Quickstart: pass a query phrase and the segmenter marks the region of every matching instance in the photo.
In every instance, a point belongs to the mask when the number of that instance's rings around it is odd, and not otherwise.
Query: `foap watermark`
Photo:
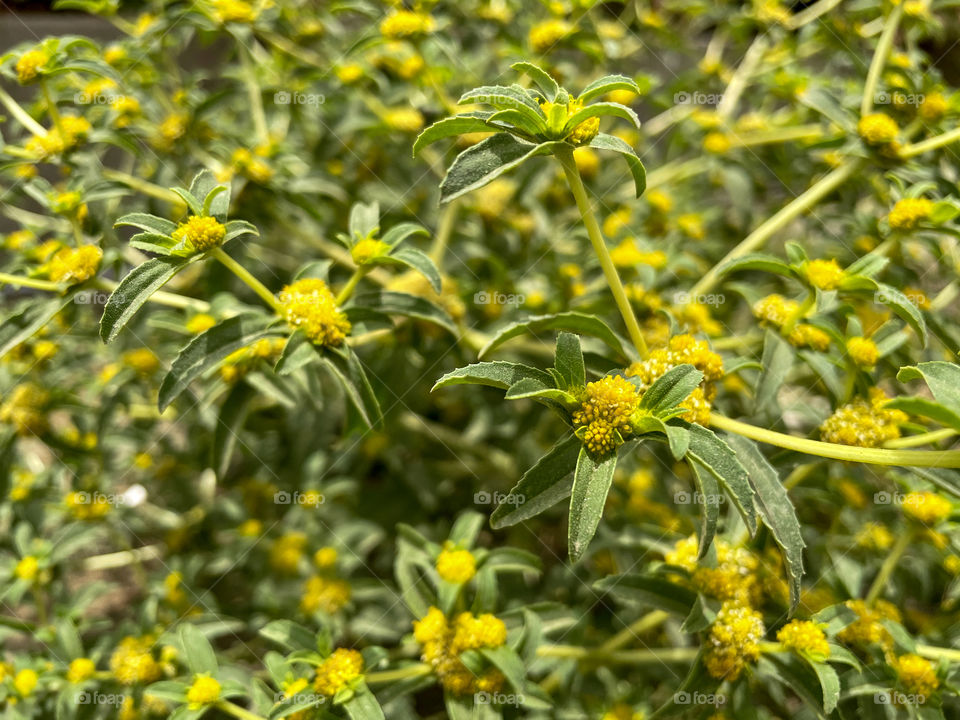
[[[923,308],[928,302],[928,298],[924,293],[907,291],[907,292],[898,291],[895,293],[881,290],[874,293],[874,301],[879,304],[888,304],[901,301],[905,298],[909,302],[916,307]]]
[[[76,505],[97,505],[108,504],[112,506],[119,506],[126,505],[129,499],[126,493],[122,494],[107,493],[103,493],[99,491],[88,492],[84,491],[79,491],[72,494],[72,502]]]
[[[76,705],[90,705],[121,706],[125,702],[127,695],[120,693],[102,693],[98,691],[86,691],[75,694],[74,699]]]
[[[925,100],[925,95],[921,93],[907,93],[900,91],[887,92],[881,91],[875,94],[874,99],[874,103],[878,105],[884,105],[891,104],[897,106],[920,106]]]
[[[673,299],[673,303],[677,305],[696,304],[717,307],[725,303],[725,294],[693,294],[681,291],[674,294]]]
[[[484,505],[496,504],[497,505],[511,505],[518,506],[524,504],[526,499],[524,494],[507,493],[480,491],[474,494],[474,503]]]
[[[874,694],[874,703],[880,705],[896,705],[900,706],[915,705],[921,705],[925,704],[927,697],[922,694],[909,694],[896,691],[888,691]]]
[[[278,105],[302,105],[312,107],[318,107],[325,103],[325,95],[316,93],[290,92],[282,89],[274,94],[274,103]]]
[[[726,499],[725,495],[721,494],[700,493],[699,491],[690,492],[681,490],[674,493],[674,503],[680,505],[686,505],[693,504],[710,506],[715,505],[719,506],[725,503]]]
[[[96,306],[102,306],[106,304],[111,295],[110,293],[96,290],[91,290],[76,293],[73,298],[73,302],[76,304]],[[116,302],[123,303],[123,296],[121,295],[116,298]]]
[[[507,705],[517,707],[522,706],[525,702],[523,694],[509,694],[497,692],[491,693],[483,691],[474,694],[474,702],[478,705],[488,705],[492,704],[499,705]]]
[[[294,701],[299,705],[310,703],[313,704],[322,704],[327,701],[327,697],[321,694],[313,693],[308,693],[302,692],[289,695],[283,692],[274,693],[274,704],[290,701]]]
[[[905,494],[895,491],[891,492],[887,491],[880,491],[875,493],[873,499],[875,504],[882,505],[899,505],[903,504],[907,497]],[[921,495],[913,500],[921,502],[925,499],[924,498]]]
[[[724,705],[726,702],[726,698],[724,694],[716,693],[704,693],[697,691],[691,692],[681,691],[674,694],[674,703],[678,705],[707,705],[717,707]]]
[[[100,92],[93,94],[86,92],[79,92],[74,95],[74,103],[80,105],[111,105],[121,98],[126,97],[118,93],[104,93]]]
[[[674,94],[674,103],[677,105],[698,105],[715,106],[722,102],[724,95],[721,93],[705,93],[698,91],[680,91]]]
[[[474,294],[474,303],[480,305],[521,305],[525,303],[525,295],[521,294],[509,294],[497,292],[480,291]]]
[[[295,491],[291,492],[285,491],[279,491],[274,494],[274,503],[280,505],[300,505],[310,507],[316,507],[325,503],[325,496],[321,493],[314,491]]]

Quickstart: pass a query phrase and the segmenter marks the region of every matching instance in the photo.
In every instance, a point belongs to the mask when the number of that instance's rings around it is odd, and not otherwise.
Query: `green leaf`
[[[755,499],[761,520],[769,529],[774,539],[780,548],[790,580],[791,613],[795,610],[799,601],[803,571],[803,549],[805,545],[796,511],[774,468],[766,459],[754,442],[741,436],[731,434],[726,438],[728,443],[747,472],[750,482],[756,493]]]
[[[329,352],[322,358],[325,364],[340,382],[349,401],[359,413],[368,427],[372,427],[382,422],[382,415],[381,408],[364,369],[359,359],[349,346],[346,345],[342,348],[329,348]]]
[[[566,383],[564,389],[584,387],[586,383],[585,367],[579,337],[573,333],[560,332],[557,337],[555,356],[555,367]]]
[[[19,345],[33,336],[49,323],[61,310],[74,301],[78,292],[71,292],[65,296],[45,299],[40,297],[29,300],[22,309],[4,319],[0,327],[0,359],[6,355]]]
[[[551,386],[546,386],[538,380],[531,378],[523,378],[509,388],[505,394],[505,399],[545,398],[558,402],[565,406],[571,405],[576,401],[571,394]]]
[[[763,369],[758,378],[754,396],[754,408],[756,413],[772,413],[778,409],[777,393],[784,384],[794,361],[794,351],[791,345],[776,332],[768,328],[765,333],[762,360]]]
[[[252,401],[256,398],[256,392],[246,383],[240,382],[232,387],[221,407],[215,428],[212,455],[212,465],[218,478],[223,478],[229,467],[239,434],[247,419]]]
[[[876,301],[887,306],[914,330],[921,342],[921,346],[925,347],[927,340],[927,331],[925,322],[922,314],[915,304],[905,295],[897,289],[891,286],[878,283],[875,295]]]
[[[509,684],[517,691],[523,691],[526,684],[526,673],[524,663],[515,651],[506,645],[495,648],[482,648],[479,652],[503,674]]]
[[[535,144],[524,142],[507,133],[498,133],[461,152],[454,161],[440,185],[441,203],[446,203],[473,190],[483,186],[532,157],[549,153],[558,144],[554,142]]]
[[[527,135],[529,140],[534,141],[544,132],[544,127],[533,120],[525,112],[514,109],[504,109],[493,113],[486,122],[490,125],[487,130],[500,130],[507,129],[510,133],[518,130]]]
[[[720,493],[720,488],[714,475],[698,461],[690,458],[690,466],[693,472],[693,477],[701,507],[701,523],[698,541],[698,560],[706,556],[714,538],[719,517]]]
[[[553,382],[550,375],[542,370],[518,363],[500,361],[475,363],[455,370],[442,376],[434,385],[431,392],[443,387],[460,384],[477,384],[506,390],[520,380],[526,378],[532,378],[548,386]]]
[[[687,455],[695,459],[718,480],[731,496],[740,513],[751,536],[755,534],[757,525],[756,511],[753,499],[754,491],[750,484],[746,471],[729,445],[709,429],[695,424],[688,424],[690,444]]]
[[[631,603],[643,603],[682,617],[689,615],[697,599],[697,593],[686,586],[659,576],[629,572],[624,574],[608,576],[594,583],[593,588],[599,592],[609,593],[619,600]]]
[[[182,269],[199,257],[190,258],[170,257],[160,257],[149,260],[131,270],[115,289],[106,303],[100,323],[100,335],[104,342],[110,343],[148,299]]]
[[[307,628],[292,621],[283,619],[271,621],[259,630],[260,635],[288,651],[311,650],[315,647],[315,633]]]
[[[353,241],[370,237],[379,232],[379,222],[380,212],[378,202],[368,203],[357,202],[351,207],[348,222],[348,227],[352,242]]]
[[[199,214],[209,214],[222,223],[226,221],[230,203],[230,186],[219,181],[211,170],[204,169],[195,176],[191,183],[190,194],[202,203]],[[223,190],[219,190],[222,186]]]
[[[586,106],[579,110],[569,117],[564,127],[564,133],[570,133],[582,122],[592,117],[611,116],[627,120],[633,124],[636,128],[640,128],[640,120],[634,111],[628,107],[614,102],[598,102]]]
[[[629,360],[629,356],[622,339],[598,317],[578,312],[564,312],[555,314],[536,316],[509,325],[497,333],[478,353],[478,357],[483,358],[507,341],[524,334],[548,331],[564,331],[597,338],[617,353],[618,359]]]
[[[578,456],[571,496],[568,532],[568,552],[571,562],[576,562],[581,558],[597,529],[612,480],[617,461],[617,455],[615,451],[600,459],[594,459],[583,446]]]
[[[671,410],[684,401],[703,379],[703,373],[690,364],[682,364],[671,369],[656,380],[644,393],[641,399],[639,407],[648,411],[653,415],[658,416]]]
[[[115,221],[114,227],[130,226],[138,228],[148,233],[153,233],[169,237],[177,229],[177,224],[167,219],[144,213],[131,213],[121,217]]]
[[[395,262],[411,268],[419,272],[427,278],[433,290],[437,293],[441,293],[442,281],[439,271],[431,258],[420,250],[409,247],[404,247],[396,250],[380,259],[387,262]]]
[[[897,375],[897,379],[902,382],[923,378],[937,402],[949,408],[960,408],[960,366],[953,363],[942,361],[922,362],[915,366],[906,366],[901,368]]]
[[[482,86],[463,93],[457,104],[472,104],[481,103],[490,105],[499,109],[511,108],[525,112],[533,119],[544,119],[544,114],[535,98],[526,90],[519,86]]]
[[[607,150],[620,153],[627,163],[634,180],[636,197],[640,197],[646,189],[646,174],[644,166],[632,147],[621,139],[615,136],[599,132],[589,143],[589,147],[601,150]]]
[[[794,272],[790,265],[784,262],[775,256],[763,253],[751,253],[721,264],[717,270],[719,276],[739,271],[750,270],[769,272],[786,277],[794,277]]]
[[[162,413],[189,385],[195,379],[208,369],[216,365],[232,353],[262,338],[281,334],[281,330],[275,326],[276,319],[258,314],[247,313],[226,319],[192,339],[180,352],[163,380],[159,391],[158,406]]]
[[[960,414],[954,410],[934,401],[918,396],[904,396],[894,398],[883,405],[887,408],[898,409],[913,415],[929,418],[943,425],[960,431]]]
[[[347,701],[342,704],[342,706],[352,720],[385,720],[384,713],[376,699],[364,683],[354,690],[355,691],[352,697]]]
[[[446,311],[426,299],[405,293],[382,290],[356,294],[351,303],[351,307],[360,307],[369,308],[390,315],[398,315],[418,319],[438,325],[455,335],[458,331],[452,319]]]
[[[580,441],[575,437],[569,437],[560,441],[530,468],[491,515],[490,524],[495,530],[511,526],[535,516],[556,504],[570,495],[572,483],[569,478],[576,467],[581,447]]]
[[[289,375],[299,369],[319,360],[320,356],[317,347],[313,345],[302,330],[297,330],[289,338],[274,368],[275,372],[281,376]]]
[[[581,102],[588,102],[595,98],[617,90],[628,90],[640,95],[641,90],[635,81],[627,76],[619,75],[608,75],[593,81],[584,88],[578,97]]]
[[[401,223],[392,227],[385,233],[381,236],[381,241],[392,247],[396,247],[413,235],[429,235],[429,231],[421,225],[414,223]]]
[[[543,93],[546,99],[551,102],[555,101],[556,97],[559,92],[560,88],[555,79],[544,70],[535,64],[527,62],[518,62],[511,65],[512,69],[525,74],[532,80]]]
[[[173,252],[172,248],[173,244],[172,240],[166,236],[161,234],[144,232],[136,235],[131,238],[129,242],[130,246],[136,249],[161,255],[171,255]]]
[[[179,639],[184,651],[185,661],[189,669],[195,674],[202,673],[216,674],[218,666],[215,652],[204,634],[195,626],[189,623],[185,623],[180,626]]]
[[[494,113],[484,112],[463,114],[441,120],[424,129],[416,139],[412,149],[414,158],[426,146],[439,140],[467,133],[480,132],[491,132],[495,130],[485,121]]]

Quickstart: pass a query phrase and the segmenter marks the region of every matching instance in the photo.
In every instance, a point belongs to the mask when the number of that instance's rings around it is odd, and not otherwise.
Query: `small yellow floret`
[[[815,259],[805,264],[804,271],[806,278],[811,285],[819,289],[824,291],[837,289],[845,277],[846,273],[834,259],[827,260]]]
[[[71,683],[80,683],[92,677],[96,671],[95,663],[90,658],[77,658],[70,662],[67,674],[67,680]]]
[[[710,629],[704,663],[710,675],[716,678],[733,681],[738,677],[749,662],[754,662],[759,658],[760,650],[759,643],[762,639],[765,631],[761,615],[747,607],[739,606],[734,603],[728,602],[723,605]]]
[[[223,242],[226,232],[226,227],[214,218],[209,216],[197,216],[191,215],[186,222],[180,224],[172,233],[173,239],[179,242],[184,242],[190,247],[199,252],[205,252],[217,247]]]
[[[572,419],[575,426],[586,428],[582,437],[584,444],[591,453],[603,455],[615,450],[630,431],[630,420],[639,405],[640,395],[638,388],[625,378],[618,375],[611,375],[586,385],[580,408],[573,413]]]
[[[933,202],[925,198],[905,198],[896,202],[888,215],[887,219],[891,229],[902,231],[912,231],[923,221],[929,218],[933,208]]]
[[[448,542],[438,556],[436,562],[436,570],[443,580],[456,584],[463,584],[472,579],[476,572],[476,560],[470,551],[463,549],[456,549],[454,545]]]
[[[338,648],[317,668],[314,687],[320,694],[331,697],[361,676],[364,666],[362,655],[357,651],[352,649]]]
[[[326,283],[319,279],[305,278],[286,286],[278,296],[283,308],[283,315],[289,325],[295,329],[301,329],[314,344],[325,346],[340,346],[351,329],[350,323],[337,306],[335,298]]]
[[[434,27],[434,21],[428,14],[406,10],[396,10],[382,20],[380,24],[380,32],[386,38],[394,40],[430,33]]]
[[[907,515],[926,525],[933,526],[944,520],[952,514],[952,505],[948,499],[934,492],[925,491],[908,493],[903,499],[901,505]]]
[[[879,357],[879,351],[875,342],[865,337],[853,337],[848,339],[846,345],[848,354],[855,364],[863,368],[871,368],[876,365]]]
[[[830,655],[830,648],[824,632],[818,625],[810,621],[793,620],[778,631],[777,640],[785,646],[820,662],[824,661]]]
[[[193,710],[214,703],[219,699],[221,691],[221,684],[207,673],[194,675],[194,680],[187,692],[187,698],[189,705]]]
[[[936,671],[932,662],[916,654],[907,654],[893,659],[890,663],[897,675],[900,682],[909,693],[918,696],[918,702],[923,703],[936,691],[940,684]]]
[[[864,116],[858,123],[857,130],[862,139],[870,146],[885,146],[893,144],[896,140],[899,133],[899,128],[895,120],[885,113],[875,113]]]
[[[15,64],[15,69],[18,81],[22,84],[27,84],[34,81],[39,75],[43,68],[50,59],[49,53],[45,50],[41,48],[36,48],[23,53]]]

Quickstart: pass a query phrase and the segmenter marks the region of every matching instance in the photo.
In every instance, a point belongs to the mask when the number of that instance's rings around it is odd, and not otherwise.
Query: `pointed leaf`
[[[426,146],[444,138],[458,136],[462,134],[478,132],[492,132],[496,129],[487,124],[486,119],[494,113],[477,113],[463,114],[441,120],[424,129],[416,139],[412,149],[414,158]]]
[[[581,447],[580,441],[575,437],[569,437],[560,441],[532,467],[528,470],[492,514],[489,522],[495,530],[514,525],[537,515],[570,495],[572,483],[570,476],[576,467]]]
[[[551,330],[560,330],[597,338],[617,353],[619,359],[626,360],[630,359],[622,339],[598,317],[578,312],[565,312],[555,314],[536,316],[509,325],[500,331],[479,351],[478,356],[482,358],[507,341],[529,332],[533,333]]]
[[[516,167],[529,158],[549,153],[558,144],[553,142],[534,144],[521,141],[507,133],[499,133],[465,150],[457,156],[440,185],[441,195],[441,203],[446,203],[464,194],[487,184],[505,172]]]
[[[548,386],[553,382],[549,374],[536,368],[517,363],[499,361],[475,363],[455,370],[442,376],[435,384],[431,391],[451,385],[462,384],[479,384],[506,390],[520,380],[524,378],[532,378]]]
[[[640,197],[646,189],[646,174],[644,166],[632,147],[621,139],[615,136],[603,133],[598,133],[589,144],[589,147],[602,150],[608,150],[620,153],[627,163],[634,180],[636,197]]]
[[[570,505],[568,533],[568,552],[571,562],[576,562],[581,558],[594,535],[598,526],[612,481],[617,461],[616,451],[595,460],[585,448],[581,448],[576,467]]]
[[[620,75],[608,75],[593,81],[586,86],[579,95],[578,99],[586,103],[593,99],[617,90],[626,90],[631,91],[637,94],[641,94],[641,89],[634,80],[626,76]]]
[[[115,289],[106,303],[100,323],[100,335],[104,342],[110,343],[155,291],[160,289],[177,273],[197,258],[159,257],[147,261],[131,270]]]

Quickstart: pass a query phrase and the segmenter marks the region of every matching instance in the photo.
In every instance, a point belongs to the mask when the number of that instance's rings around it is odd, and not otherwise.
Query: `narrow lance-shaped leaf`
[[[576,466],[581,446],[579,439],[575,437],[569,437],[560,441],[532,467],[528,470],[492,514],[490,521],[492,527],[496,529],[511,526],[535,516],[556,504],[570,495],[572,482],[570,477]]]
[[[599,133],[589,143],[590,147],[601,150],[608,150],[620,153],[627,163],[634,181],[636,197],[640,197],[646,189],[646,174],[644,166],[632,147],[620,138],[604,133]]]
[[[755,492],[749,482],[746,471],[729,445],[709,429],[696,424],[688,424],[690,443],[687,455],[694,457],[706,469],[713,474],[730,495],[739,511],[750,534],[755,534],[757,521],[753,497]]]
[[[586,384],[585,367],[579,337],[571,333],[560,332],[557,337],[555,360],[555,367],[566,383],[565,389],[582,387]]]
[[[466,113],[441,120],[424,129],[416,139],[413,146],[413,154],[414,158],[425,147],[439,140],[467,133],[490,131],[496,130],[487,124],[486,119],[493,115],[491,111],[480,113]]]
[[[511,65],[512,69],[525,73],[537,86],[541,90],[548,101],[553,102],[560,90],[559,86],[555,79],[540,67],[534,64],[527,62],[518,62]]]
[[[158,257],[147,261],[133,269],[120,283],[113,292],[107,302],[100,323],[100,337],[107,343],[111,342],[154,292],[160,289],[175,275],[196,258]]]
[[[536,368],[518,363],[499,361],[475,363],[458,369],[444,375],[436,382],[431,391],[447,386],[461,384],[479,384],[506,390],[520,380],[526,378],[536,379],[546,386],[552,384],[552,379],[549,374]]]
[[[595,337],[617,353],[617,359],[630,360],[624,341],[602,320],[595,316],[573,311],[532,317],[509,325],[497,333],[477,354],[481,359],[509,340],[527,333],[543,332],[550,330],[565,331],[579,335]]]
[[[594,535],[598,526],[612,481],[618,455],[614,452],[602,458],[596,459],[582,446],[578,457],[570,503],[568,537],[568,553],[572,562],[579,561]]]
[[[533,157],[549,153],[556,144],[552,142],[533,144],[521,141],[507,133],[499,133],[463,151],[454,161],[440,185],[442,203],[448,202],[464,194],[487,184],[502,174]]]
[[[617,90],[624,90],[631,91],[639,95],[642,91],[634,80],[626,76],[620,75],[608,75],[593,81],[586,86],[579,95],[578,99],[584,102],[588,102],[595,98]]]

